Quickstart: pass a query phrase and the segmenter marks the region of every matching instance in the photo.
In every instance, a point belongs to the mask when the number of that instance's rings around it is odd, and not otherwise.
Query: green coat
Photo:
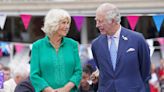
[[[80,62],[80,60],[78,52],[78,43],[75,41],[69,38],[65,37],[63,37],[62,42],[58,51],[57,53],[55,49],[53,46],[52,46],[49,40],[48,36],[47,36],[42,39],[39,40],[34,43],[33,44],[31,57],[30,66],[31,69],[30,74],[30,79],[34,88],[36,92],[40,92],[41,91],[45,88],[49,86],[55,89],[58,88],[64,87],[68,82],[72,82],[76,85],[75,86],[71,91],[72,92],[76,92],[81,79],[82,74],[82,70]]]

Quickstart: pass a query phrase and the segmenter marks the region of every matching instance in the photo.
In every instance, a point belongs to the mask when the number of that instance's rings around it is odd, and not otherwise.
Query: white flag
[[[147,39],[146,42],[148,43],[150,51],[150,56],[151,58],[153,54],[155,49],[153,45],[153,41],[154,43],[153,39]]]
[[[153,41],[154,43],[153,39],[146,39],[147,44],[148,42],[149,47],[152,47],[153,45]]]
[[[2,30],[3,30],[6,19],[7,16],[4,14],[0,14],[0,26]]]

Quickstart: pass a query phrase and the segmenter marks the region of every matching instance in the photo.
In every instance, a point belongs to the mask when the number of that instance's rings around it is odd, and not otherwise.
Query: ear
[[[116,20],[114,19],[112,19],[111,22],[113,25],[117,24]]]
[[[114,23],[117,22],[113,19],[111,20],[113,24]]]

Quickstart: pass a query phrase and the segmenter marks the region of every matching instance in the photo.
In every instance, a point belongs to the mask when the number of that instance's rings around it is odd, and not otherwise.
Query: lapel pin
[[[123,40],[128,40],[128,38],[123,35],[122,36]]]

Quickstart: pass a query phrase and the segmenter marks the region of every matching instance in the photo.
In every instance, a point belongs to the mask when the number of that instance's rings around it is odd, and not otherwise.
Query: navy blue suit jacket
[[[99,78],[99,85],[98,92],[145,92],[145,83],[147,82],[151,75],[150,72],[150,61],[149,48],[144,38],[141,34],[127,29],[123,27],[122,26],[121,30],[118,49],[117,55],[117,59],[116,68],[117,69],[113,70],[112,61],[111,63],[110,53],[108,48],[107,37],[106,35],[101,35],[95,39],[92,43],[92,53],[98,68],[99,68],[100,73]]]

